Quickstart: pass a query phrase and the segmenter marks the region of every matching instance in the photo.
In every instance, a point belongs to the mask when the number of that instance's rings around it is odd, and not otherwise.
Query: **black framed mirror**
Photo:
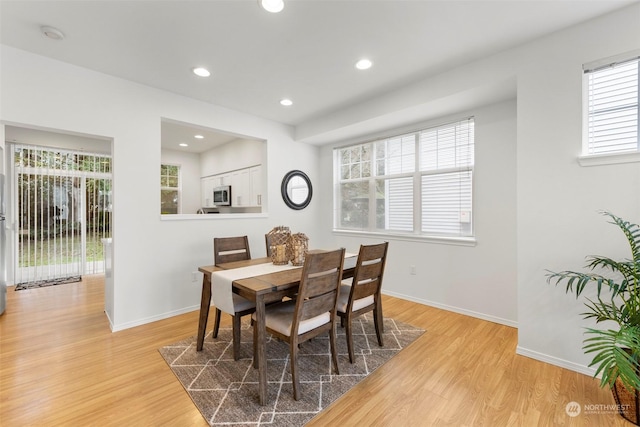
[[[311,200],[313,191],[311,182],[308,176],[303,172],[299,170],[292,170],[285,175],[282,181],[281,188],[281,194],[286,205],[292,209],[297,210],[301,210],[308,206]]]

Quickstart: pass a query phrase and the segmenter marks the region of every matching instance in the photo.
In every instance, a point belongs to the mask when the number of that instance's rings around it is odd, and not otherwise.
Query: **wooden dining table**
[[[256,321],[252,327],[256,328],[257,336],[256,354],[254,354],[254,366],[257,365],[259,377],[259,404],[264,405],[268,403],[267,386],[266,333],[265,324],[265,306],[270,303],[279,301],[286,296],[292,296],[297,292],[300,282],[303,268],[296,268],[245,278],[232,281],[233,292],[256,303]],[[266,257],[249,260],[199,267],[199,271],[203,273],[201,302],[197,340],[197,351],[202,351],[211,301],[211,275],[216,271],[245,267],[258,264],[271,262],[271,258]],[[343,273],[343,278],[353,277],[355,263],[355,257],[351,256],[345,262]]]

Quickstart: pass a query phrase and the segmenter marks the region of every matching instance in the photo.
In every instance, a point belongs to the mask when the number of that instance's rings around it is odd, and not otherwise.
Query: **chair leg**
[[[374,322],[375,326],[376,333],[379,346],[383,347],[383,336],[384,328],[383,319],[380,301],[379,300],[373,311]]]
[[[336,375],[340,375],[337,355],[336,336],[336,325],[332,323],[332,327],[330,333],[330,343],[332,358],[333,363]]]
[[[212,338],[217,338],[219,330],[221,317],[221,309],[220,311],[217,307],[215,313],[214,326],[212,336]]]
[[[350,363],[353,364],[354,362],[355,356],[354,358],[353,341],[352,330],[351,317],[347,316],[345,323],[345,335],[346,335],[349,358]]]
[[[233,332],[233,356],[236,361],[239,359],[240,352],[241,334],[241,317],[238,315],[234,315],[233,318],[233,328],[232,326]]]
[[[291,354],[290,366],[292,378],[293,390],[294,398],[296,401],[300,399],[300,388],[297,368],[298,362],[298,345],[296,341],[291,341],[290,346],[290,356]]]

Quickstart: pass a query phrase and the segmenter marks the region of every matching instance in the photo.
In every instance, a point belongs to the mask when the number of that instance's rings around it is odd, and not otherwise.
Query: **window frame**
[[[474,178],[475,161],[475,119],[472,115],[454,120],[432,124],[408,131],[399,131],[387,136],[335,147],[333,149],[334,188],[333,193],[333,234],[347,236],[369,236],[379,238],[393,238],[397,240],[415,241],[466,246],[476,246],[474,209],[475,203],[474,196],[475,176]],[[470,202],[471,206],[470,235],[458,235],[434,234],[422,231],[422,181],[425,176],[442,175],[467,170],[471,175],[471,187]],[[371,152],[371,160],[370,175],[353,182],[366,182],[368,186],[369,214],[368,228],[363,229],[341,227],[342,204],[340,187],[345,181],[341,179],[341,168],[340,153],[345,149],[369,145]],[[471,146],[473,147],[471,164],[464,167],[457,166],[450,168],[435,170],[425,168],[421,169],[421,133],[448,127],[454,128],[465,123],[471,122],[472,130]],[[376,181],[380,180],[384,181],[408,177],[412,177],[413,193],[412,199],[413,207],[413,227],[411,231],[383,230],[377,227],[376,220],[375,204],[373,213],[371,207],[376,191]],[[410,135],[414,138],[414,168],[412,172],[401,171],[396,173],[389,173],[386,169],[384,175],[378,175],[376,151],[376,143],[405,137]]]
[[[638,140],[636,150],[632,151],[616,152],[608,152],[593,154],[589,154],[590,144],[590,115],[589,106],[591,101],[589,90],[589,75],[596,72],[637,60],[639,69],[640,69],[640,50],[633,51],[583,64],[582,85],[582,142],[581,153],[578,157],[578,163],[582,166],[592,166],[640,162],[640,108],[638,108],[637,115],[636,130]],[[640,100],[640,70],[637,76],[638,82],[638,100]]]
[[[160,187],[161,199],[161,215],[174,215],[182,213],[182,180],[181,173],[182,175],[181,165],[176,163],[166,163],[162,162],[160,166],[161,166],[161,172],[160,177],[161,183]],[[162,213],[162,191],[176,191],[178,200],[177,199],[176,213]],[[164,175],[162,173],[162,168],[165,166],[177,167],[177,175],[176,177],[178,182],[176,187],[162,185],[162,179]]]

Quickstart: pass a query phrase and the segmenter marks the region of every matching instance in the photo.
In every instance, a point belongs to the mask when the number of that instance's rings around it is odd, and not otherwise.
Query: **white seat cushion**
[[[296,301],[292,300],[281,303],[268,306],[265,317],[265,322],[267,327],[280,333],[286,336],[290,336],[293,320],[293,316],[295,309]],[[299,327],[298,333],[302,334],[330,322],[330,313],[326,312],[313,318],[302,321]],[[252,317],[255,321],[255,312]]]
[[[255,308],[255,303],[239,295],[235,294],[234,293],[232,297],[233,299],[233,303],[235,311],[236,312],[240,312],[253,308]]]
[[[340,287],[340,291],[337,302],[337,311],[342,313],[346,313],[347,309],[348,301],[351,289],[351,285],[346,283],[351,283],[351,279],[344,279]],[[353,310],[356,311],[366,307],[370,305],[374,304],[374,298],[372,294],[368,296],[354,301],[353,306]]]

